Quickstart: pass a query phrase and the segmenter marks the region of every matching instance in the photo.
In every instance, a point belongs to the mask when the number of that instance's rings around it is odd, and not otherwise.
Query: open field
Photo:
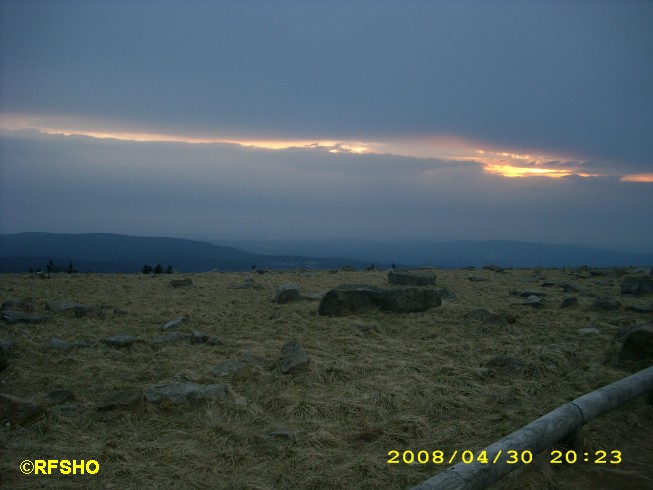
[[[343,489],[406,489],[450,466],[446,464],[387,464],[389,451],[477,451],[564,403],[634,373],[634,369],[615,366],[616,334],[628,326],[651,323],[651,314],[625,309],[651,300],[621,295],[616,271],[599,276],[577,270],[437,270],[436,288],[449,288],[456,296],[425,312],[400,314],[377,311],[342,317],[318,316],[316,298],[278,304],[272,302],[278,285],[297,283],[303,295],[322,293],[342,283],[389,287],[385,271],[318,271],[144,275],[61,274],[43,280],[27,274],[0,275],[0,300],[31,298],[35,311],[53,315],[47,323],[0,325],[0,340],[14,342],[8,353],[8,368],[0,373],[0,391],[37,402],[48,409],[31,421],[0,426],[0,486],[7,488],[106,488]],[[596,481],[622,489],[652,487],[653,409],[638,399],[595,420],[584,428],[586,450],[623,450],[623,464],[597,467],[548,464],[548,454],[535,455],[533,464],[510,474],[493,489],[572,489]],[[198,403],[144,403],[104,410],[96,410],[113,392],[142,390],[166,381],[189,381],[200,384],[222,383],[227,387],[227,397]],[[219,377],[211,372],[217,364],[249,354],[277,362],[283,345],[298,339],[310,357],[308,368],[285,374],[276,365],[266,368],[252,366],[232,376]],[[21,475],[18,464],[25,459],[95,459],[102,466],[96,475]],[[149,340],[163,334],[162,324],[183,314],[190,319],[175,331],[198,331],[221,339],[213,345],[184,340],[154,345]],[[79,318],[70,312],[46,313],[46,303],[55,300],[106,306]],[[512,305],[524,299],[508,294],[513,289],[546,293],[541,308]],[[143,340],[123,349],[107,345],[100,340],[123,332]],[[595,296],[618,299],[622,307],[607,311],[591,309]],[[69,342],[87,342],[90,347],[58,350],[48,344],[53,337]],[[466,315],[482,307],[496,312],[498,320],[489,323]],[[56,403],[48,394],[55,390],[71,390],[75,399]],[[170,279],[192,278],[193,286],[172,288]],[[559,309],[564,297],[577,296],[578,306]],[[564,292],[559,283],[573,285],[576,292]],[[592,326],[600,333],[578,333]],[[471,282],[470,274],[487,281]]]

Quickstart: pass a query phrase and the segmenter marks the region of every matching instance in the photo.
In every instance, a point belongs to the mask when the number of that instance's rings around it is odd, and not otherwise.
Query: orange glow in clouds
[[[270,150],[284,150],[294,148],[318,148],[332,153],[375,154],[391,154],[407,157],[440,159],[450,161],[475,162],[481,165],[485,173],[509,178],[543,177],[554,178],[561,178],[573,175],[584,177],[599,176],[579,172],[577,167],[565,164],[572,161],[568,158],[548,155],[535,155],[506,151],[482,149],[485,144],[450,135],[440,135],[411,138],[391,138],[377,142],[348,141],[327,139],[323,140],[282,139],[243,139],[224,137],[203,137],[107,129],[113,126],[118,128],[122,124],[103,121],[86,120],[81,118],[6,114],[0,116],[0,128],[12,130],[30,129],[53,135],[78,135],[104,139],[108,138],[126,141],[147,142],[175,142],[195,144],[225,143]],[[621,180],[625,182],[653,182],[653,174],[622,175]]]
[[[622,176],[620,180],[624,182],[634,182],[653,183],[653,173],[646,174],[634,174]]]

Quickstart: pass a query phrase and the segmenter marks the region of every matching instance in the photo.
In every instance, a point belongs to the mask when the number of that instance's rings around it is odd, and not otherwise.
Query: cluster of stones
[[[301,300],[319,300],[318,315],[341,316],[379,310],[395,313],[421,312],[441,306],[443,299],[456,300],[456,295],[448,288],[435,289],[437,275],[432,271],[393,270],[388,273],[387,279],[390,287],[384,288],[363,284],[343,284],[323,294],[302,295],[297,284],[283,284],[277,288],[273,301],[279,305]],[[101,410],[136,407],[144,403],[186,403],[226,399],[230,394],[225,383],[200,384],[190,382],[162,381],[142,389],[110,393],[94,408]],[[277,369],[284,375],[306,369],[310,364],[310,357],[299,341],[293,340],[284,345],[276,361],[246,354],[237,359],[222,361],[211,370],[213,375],[226,381],[244,379]],[[68,342],[54,337],[48,342],[51,349],[61,351],[94,347],[101,344],[113,348],[128,348],[139,342],[157,346],[179,341],[215,346],[224,344],[221,339],[195,330],[182,331],[191,320],[186,316],[178,316],[161,325],[162,334],[148,340],[121,333],[93,342]],[[107,305],[85,305],[67,301],[50,301],[44,306],[48,314],[37,313],[33,298],[4,300],[0,309],[0,319],[7,324],[48,322],[53,314],[66,312],[78,318],[90,316],[104,317],[112,308]],[[0,394],[0,420],[16,423],[30,420],[41,415],[46,409],[59,414],[69,414],[87,407],[74,404],[75,395],[67,390],[56,390],[48,395],[52,403],[48,407],[7,394]],[[618,333],[616,339],[622,346],[617,357],[618,364],[641,366],[653,362],[653,324],[631,326]],[[532,279],[542,281],[541,288],[561,288],[564,293],[575,294],[591,301],[584,307],[593,311],[608,311],[622,309],[621,303],[613,298],[595,297],[570,284],[547,282],[542,274],[534,274]],[[515,325],[518,318],[510,312],[475,309],[464,315],[464,321],[481,323],[483,331]],[[639,298],[653,293],[653,279],[650,274],[628,275],[621,281],[621,295]],[[509,290],[509,296],[519,298],[509,306],[539,308],[546,307],[547,292],[535,289]],[[497,356],[486,364],[491,371],[514,374],[524,369],[525,361],[509,356]],[[280,429],[263,435],[264,439],[277,444],[292,440],[299,431],[295,429]],[[0,372],[9,366],[8,354],[14,347],[13,342],[0,341]],[[601,271],[587,268],[571,271],[576,279],[586,279],[606,275]],[[374,324],[355,325],[360,335],[379,335],[378,326]],[[578,296],[566,296],[558,308],[573,308],[579,306]],[[192,286],[192,279],[172,280],[169,286],[176,288]],[[239,289],[260,289],[264,287],[249,277]],[[593,327],[577,329],[579,335],[597,335],[601,332]],[[644,313],[653,311],[653,304],[630,307],[633,311]],[[492,281],[486,276],[468,276],[470,281],[480,283]],[[565,347],[549,346],[551,352],[566,353]],[[507,270],[492,266],[483,270],[503,273]],[[112,314],[121,314],[120,310],[113,309]]]

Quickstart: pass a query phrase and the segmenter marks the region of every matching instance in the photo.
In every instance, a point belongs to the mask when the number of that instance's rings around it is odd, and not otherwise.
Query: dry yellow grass
[[[7,369],[0,374],[1,391],[47,404],[47,394],[54,389],[71,389],[85,410],[71,416],[48,412],[35,422],[0,427],[0,484],[7,488],[83,488],[368,489],[406,489],[426,479],[449,465],[387,464],[389,450],[478,450],[564,403],[632,373],[608,363],[616,346],[612,338],[621,328],[638,321],[638,314],[624,311],[593,312],[582,308],[559,310],[564,293],[558,288],[546,288],[546,306],[540,310],[509,305],[519,299],[507,294],[512,289],[540,289],[532,270],[486,271],[439,270],[436,287],[449,287],[458,298],[428,312],[407,314],[376,312],[338,318],[317,316],[317,301],[302,301],[281,305],[271,302],[277,285],[298,283],[303,294],[323,292],[342,283],[365,283],[387,288],[387,273],[307,271],[259,274],[241,273],[180,274],[173,277],[192,277],[194,286],[174,289],[168,285],[172,276],[60,274],[46,281],[23,275],[1,275],[1,299],[32,297],[38,306],[53,299],[112,306],[105,318],[55,315],[47,324],[0,326],[0,339],[15,341]],[[310,369],[297,373],[259,372],[228,381],[229,399],[196,405],[146,405],[134,410],[95,411],[95,407],[109,392],[141,389],[163,380],[187,380],[199,383],[223,383],[210,372],[217,363],[249,353],[277,361],[282,344],[297,338],[311,357]],[[181,314],[191,317],[185,327],[223,338],[224,346],[194,345],[184,341],[157,347],[144,343],[118,350],[101,344],[68,352],[56,352],[47,346],[52,336],[68,341],[97,341],[123,331],[146,340],[161,334],[162,323]],[[588,448],[621,449],[653,425],[650,407],[637,400],[596,420],[584,428]],[[544,454],[535,457],[535,463],[506,477],[496,488],[565,489],[583,471],[579,467],[552,467]],[[21,476],[18,465],[24,459],[96,459],[102,467],[96,476]],[[600,295],[618,296],[618,280],[603,277],[579,280],[563,270],[543,270],[546,281],[567,282]],[[477,307],[513,313],[516,323],[486,327],[463,317]],[[488,369],[487,362],[500,354],[520,358],[525,366],[516,374]],[[277,446],[262,439],[263,433],[282,428],[301,430],[293,441]],[[580,336],[576,329],[591,326],[601,329],[602,335]],[[234,289],[251,276],[263,289]],[[487,276],[488,282],[471,283],[468,274]],[[640,471],[625,462],[613,471]],[[357,326],[377,324],[379,332]],[[636,300],[619,298],[625,305]]]

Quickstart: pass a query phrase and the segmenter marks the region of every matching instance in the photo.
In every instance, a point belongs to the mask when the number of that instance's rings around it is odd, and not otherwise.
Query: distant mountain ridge
[[[152,266],[160,263],[164,269],[171,265],[175,270],[185,272],[203,272],[212,270],[233,271],[249,270],[253,264],[259,268],[282,269],[333,269],[348,265],[357,268],[367,267],[373,263],[378,267],[386,268],[396,261],[398,266],[452,268],[495,264],[502,267],[574,267],[584,265],[596,267],[631,266],[653,266],[653,253],[639,253],[621,252],[577,246],[508,241],[398,242],[378,242],[355,240],[327,241],[264,241],[232,242],[258,249],[259,253],[249,252],[234,246],[218,245],[205,241],[163,237],[141,237],[106,233],[66,234],[31,232],[0,235],[0,272],[23,272],[45,268],[49,259],[64,269],[71,262],[79,272],[139,273],[145,263]]]
[[[153,266],[160,262],[164,269],[170,265],[175,269],[184,272],[200,272],[218,269],[228,271],[249,270],[254,264],[259,268],[285,269],[294,268],[337,268],[346,264],[356,267],[368,266],[368,262],[335,257],[318,258],[292,255],[261,255],[247,252],[233,247],[221,246],[201,241],[163,237],[140,237],[107,233],[69,234],[31,232],[0,235],[0,272],[23,272],[44,268],[50,259],[58,266],[67,267],[71,262],[78,271],[134,273],[139,272],[145,264]]]

